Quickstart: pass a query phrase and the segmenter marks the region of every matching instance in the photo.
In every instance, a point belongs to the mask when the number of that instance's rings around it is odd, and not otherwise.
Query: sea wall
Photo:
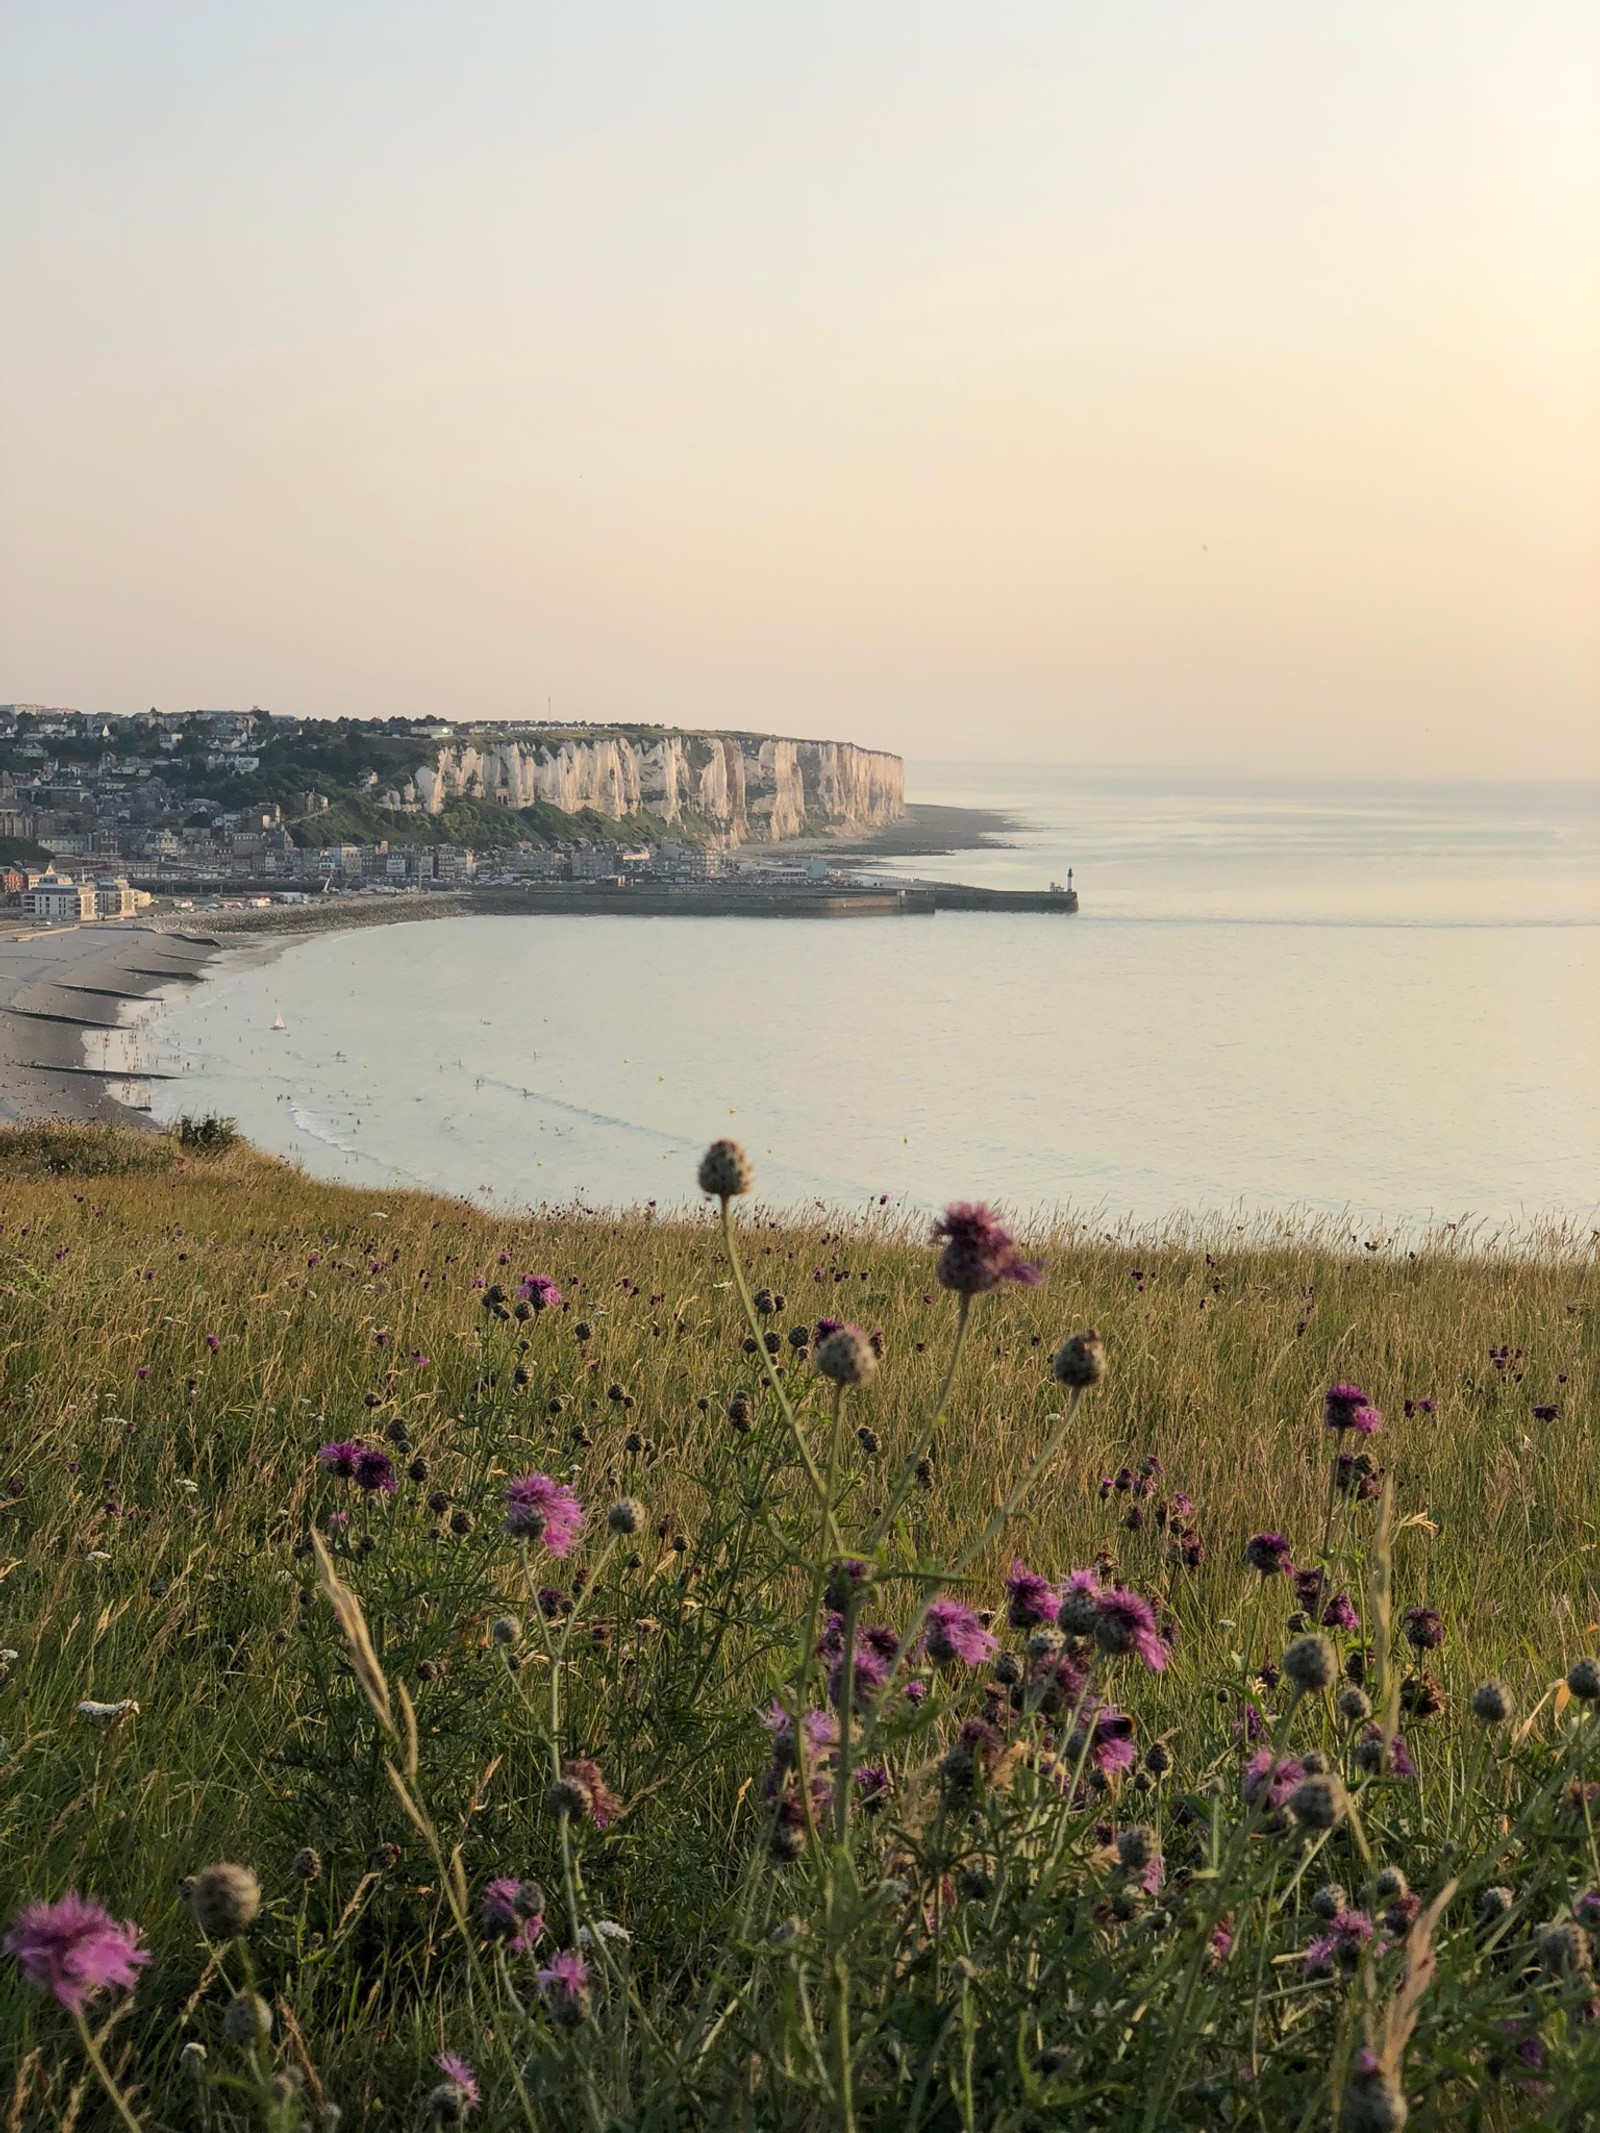
[[[483,797],[517,808],[544,801],[570,813],[588,807],[611,819],[643,809],[676,823],[687,813],[716,823],[730,844],[798,836],[810,821],[846,830],[871,828],[900,818],[904,811],[904,767],[900,757],[850,744],[711,733],[673,733],[634,738],[595,733],[537,739],[463,740],[441,744],[434,765],[421,767],[412,780],[419,804],[434,814],[453,796]]]

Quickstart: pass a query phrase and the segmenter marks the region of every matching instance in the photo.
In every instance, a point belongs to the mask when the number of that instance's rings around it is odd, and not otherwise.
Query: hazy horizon
[[[928,761],[1009,761],[1273,776],[1592,780],[1600,767],[1600,14],[1580,2],[1187,7],[1160,0],[1118,13],[1034,0],[981,16],[944,0],[780,12],[701,0],[664,14],[627,0],[574,11],[502,0],[292,0],[265,12],[222,0],[15,0],[0,24],[0,282],[12,327],[0,349],[0,670],[13,697],[103,712],[260,702],[285,715],[630,720],[840,737]]]

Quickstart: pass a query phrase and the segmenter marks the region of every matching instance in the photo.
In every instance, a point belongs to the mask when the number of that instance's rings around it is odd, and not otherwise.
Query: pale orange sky
[[[108,711],[260,703],[285,713],[632,718],[843,736],[910,754],[1415,775],[1600,776],[1600,16],[1588,0],[1071,4],[557,5],[419,0],[10,0],[0,31],[0,696]]]

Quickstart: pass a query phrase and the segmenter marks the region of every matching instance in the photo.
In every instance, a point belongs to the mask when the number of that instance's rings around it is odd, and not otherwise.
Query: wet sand
[[[152,1075],[148,1043],[128,1015],[129,1005],[200,982],[218,947],[200,928],[125,922],[0,930],[0,1120],[14,1122],[49,1118],[135,1122],[146,1100],[139,1085]]]

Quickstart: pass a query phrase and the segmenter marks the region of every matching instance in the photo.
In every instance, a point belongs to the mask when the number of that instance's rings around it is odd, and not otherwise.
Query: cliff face
[[[848,744],[703,733],[675,733],[632,738],[596,733],[532,739],[442,743],[433,766],[420,769],[413,779],[417,798],[427,812],[438,813],[450,797],[469,796],[498,800],[514,808],[544,801],[570,813],[586,807],[612,818],[644,809],[676,823],[686,812],[715,821],[730,844],[776,840],[801,834],[809,820],[846,830],[869,828],[900,818],[904,811],[904,776],[901,758]]]

